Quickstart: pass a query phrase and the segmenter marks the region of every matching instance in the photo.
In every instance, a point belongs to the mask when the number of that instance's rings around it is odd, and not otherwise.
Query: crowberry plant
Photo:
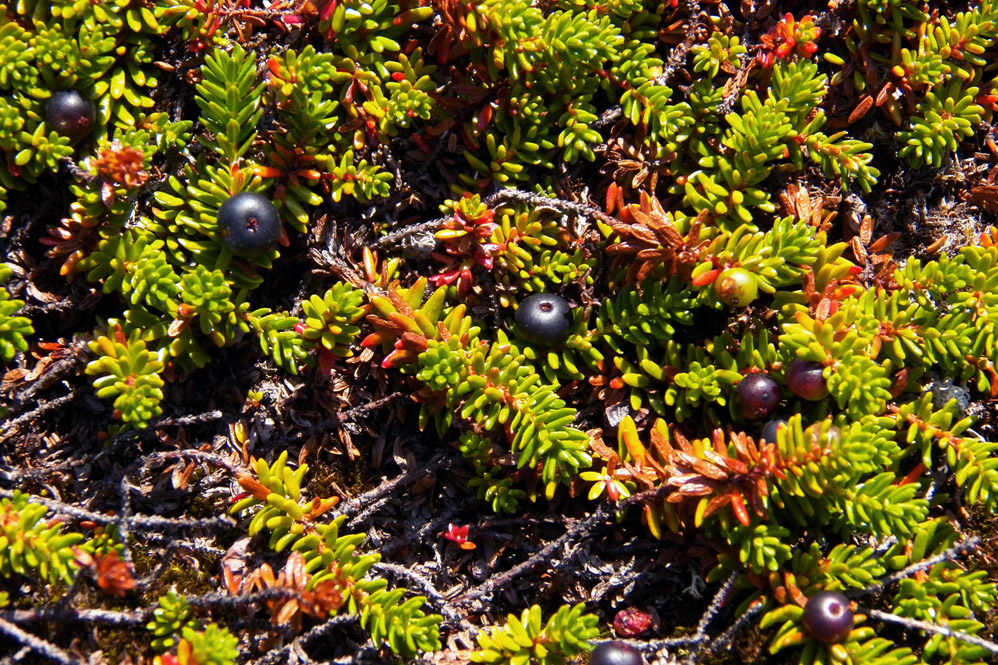
[[[612,0],[148,0],[0,2],[0,418],[0,633],[0,660],[97,658],[93,651],[160,665],[355,659],[421,661],[447,643],[451,658],[505,665],[580,663],[620,610],[617,632],[649,643],[599,643],[590,662],[634,663],[666,647],[692,664],[748,631],[759,631],[760,662],[965,665],[992,658],[996,591],[988,541],[998,498],[994,401],[998,393],[998,148],[993,134],[998,3],[980,0],[954,6],[906,0],[839,2],[805,15],[793,3]],[[705,587],[716,597],[703,614],[671,611]],[[689,565],[699,573],[691,587],[675,582]],[[104,622],[83,639],[78,626]]]

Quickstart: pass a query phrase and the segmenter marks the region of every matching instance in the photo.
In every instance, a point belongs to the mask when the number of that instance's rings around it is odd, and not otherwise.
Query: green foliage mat
[[[649,0],[61,0],[0,3],[0,514],[0,659],[5,662],[263,665],[293,662],[582,663],[597,642],[624,637],[651,662],[965,665],[994,661],[998,423],[998,152],[991,117],[998,109],[998,3],[856,0],[810,9],[796,2]],[[513,322],[533,293],[563,299],[571,315],[523,331]],[[817,596],[844,608],[845,628],[823,627]],[[238,193],[250,211],[219,225],[219,209]],[[281,218],[277,236],[252,240],[261,219]]]

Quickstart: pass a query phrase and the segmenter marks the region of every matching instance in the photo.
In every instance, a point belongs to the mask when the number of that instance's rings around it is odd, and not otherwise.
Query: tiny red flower
[[[457,544],[461,549],[470,550],[475,549],[474,543],[468,541],[468,536],[469,528],[467,525],[459,526],[449,522],[447,530],[444,535],[445,538]]]
[[[452,523],[449,523],[445,538],[459,544],[466,542],[469,530],[468,525],[458,526]]]

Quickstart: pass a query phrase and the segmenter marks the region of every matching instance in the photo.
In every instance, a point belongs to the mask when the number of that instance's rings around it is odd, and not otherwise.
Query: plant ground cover
[[[998,108],[998,6],[985,0],[944,7],[906,0],[813,3],[623,0],[116,0],[0,3],[0,553],[0,663],[238,663],[583,663],[594,644],[621,637],[653,663],[980,664],[996,658],[998,455],[998,151],[991,117]]]

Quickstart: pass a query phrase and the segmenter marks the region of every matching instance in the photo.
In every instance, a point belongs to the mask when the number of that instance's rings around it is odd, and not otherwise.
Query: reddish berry
[[[657,627],[658,623],[657,617],[645,610],[633,607],[629,607],[621,610],[616,614],[613,623],[614,632],[619,636],[624,637],[634,637],[643,634],[653,627]]]
[[[847,637],[854,627],[854,616],[848,599],[840,593],[831,591],[821,591],[808,599],[804,607],[803,616],[803,622],[809,634],[815,639],[827,644],[841,643]]]
[[[758,280],[753,274],[744,268],[737,267],[727,269],[719,274],[714,284],[715,291],[719,300],[729,307],[744,307],[754,301],[758,294]]]
[[[823,366],[814,362],[799,359],[790,364],[786,374],[786,384],[789,390],[799,397],[809,401],[819,401],[827,397],[829,393],[823,374]]]
[[[750,420],[760,420],[771,415],[776,408],[780,399],[779,386],[767,373],[746,375],[736,386],[734,393],[734,402],[737,412],[743,417]]]
[[[557,294],[541,293],[529,296],[521,302],[515,314],[516,329],[520,337],[532,344],[539,346],[552,346],[560,344],[567,340],[571,332],[572,322],[571,309],[566,301]]]
[[[45,110],[47,124],[59,134],[69,138],[74,142],[80,140],[90,132],[93,126],[95,117],[95,108],[92,102],[76,90],[67,90],[54,93],[46,104]]]
[[[239,255],[250,256],[262,253],[274,245],[281,233],[281,223],[278,211],[268,198],[256,193],[242,192],[231,197],[220,206],[217,219],[223,242],[235,253]]]
[[[615,641],[610,642],[603,642],[594,648],[589,657],[588,665],[644,665],[644,660],[639,650],[623,642]]]

